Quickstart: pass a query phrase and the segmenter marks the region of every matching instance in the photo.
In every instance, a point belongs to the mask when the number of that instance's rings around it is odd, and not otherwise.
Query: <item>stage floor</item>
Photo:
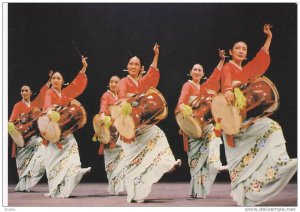
[[[212,206],[216,207],[225,206],[236,206],[230,195],[230,183],[215,183],[210,194],[206,199],[191,199],[188,197],[189,185],[188,183],[158,183],[153,185],[152,191],[145,201],[144,203],[126,203],[126,194],[122,194],[121,196],[109,196],[107,189],[107,184],[103,183],[82,183],[75,188],[70,198],[62,199],[56,199],[44,197],[44,194],[47,193],[47,184],[39,184],[33,188],[33,191],[29,193],[21,192],[14,192],[15,185],[8,185],[8,207],[21,206],[29,206],[46,207],[50,206],[65,207],[77,206],[88,207],[107,207],[111,206],[113,207],[128,206],[132,207],[137,206],[142,207],[140,206],[177,207],[195,207]],[[280,193],[260,206],[297,206],[297,184],[288,184]]]

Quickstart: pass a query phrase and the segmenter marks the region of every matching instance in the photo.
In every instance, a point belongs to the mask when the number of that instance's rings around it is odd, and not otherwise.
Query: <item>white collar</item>
[[[30,101],[28,102],[30,103],[26,102],[23,98],[22,101],[27,107],[30,107],[31,103]]]
[[[200,90],[200,84],[197,84],[191,80],[189,80],[187,81],[191,83],[199,90]]]
[[[62,97],[61,92],[60,92],[56,89],[53,87],[50,88],[60,97]]]
[[[118,99],[118,95],[115,95],[112,91],[108,89],[107,92],[109,92],[117,102]]]
[[[242,70],[242,66],[237,65],[234,61],[230,60],[229,61],[229,62],[237,67],[238,69]]]
[[[138,81],[134,79],[129,75],[126,76],[133,81],[137,87],[139,86],[138,83]]]

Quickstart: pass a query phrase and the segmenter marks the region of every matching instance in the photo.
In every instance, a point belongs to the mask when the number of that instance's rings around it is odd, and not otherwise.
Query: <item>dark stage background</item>
[[[83,182],[107,182],[104,166],[104,159],[97,154],[99,144],[92,141],[93,134],[92,119],[99,109],[99,101],[102,94],[106,91],[110,76],[117,75],[124,77],[127,73],[123,72],[131,55],[138,55],[143,58],[145,67],[149,67],[153,57],[153,46],[157,41],[161,46],[159,61],[161,77],[158,87],[166,99],[169,107],[169,116],[158,125],[166,134],[176,158],[182,158],[183,166],[175,172],[164,176],[162,181],[190,181],[186,155],[183,150],[182,139],[177,133],[178,129],[173,112],[179,96],[182,85],[188,80],[187,74],[194,63],[201,63],[204,67],[207,76],[209,76],[219,60],[217,53],[219,48],[228,50],[234,41],[242,40],[248,43],[248,60],[254,57],[265,41],[265,36],[263,32],[263,23],[270,23],[274,26],[272,30],[273,38],[270,51],[272,62],[266,74],[275,84],[280,94],[280,108],[271,118],[279,122],[282,127],[287,143],[287,151],[291,157],[297,157],[297,7],[295,3],[283,4],[277,3],[269,4],[261,3],[251,4],[191,3],[187,4],[181,3],[86,3],[58,4],[50,3],[34,4],[9,3],[8,10],[8,112],[10,116],[14,104],[21,99],[20,94],[20,87],[24,84],[29,84],[34,92],[38,91],[47,80],[49,69],[58,69],[63,75],[66,82],[71,82],[81,68],[81,59],[72,45],[71,40],[75,42],[81,52],[88,56],[89,65],[86,73],[89,79],[88,85],[85,91],[78,99],[84,106],[88,114],[88,121],[84,128],[74,133],[78,143],[83,167],[92,166],[92,173],[84,179]],[[16,169],[15,160],[8,157],[8,175],[9,183],[16,183],[18,179]],[[217,176],[217,181],[229,181],[227,172]],[[221,149],[223,163],[226,163],[222,144]],[[9,154],[11,151],[11,140],[9,137],[8,146]],[[42,181],[47,182],[45,176]]]

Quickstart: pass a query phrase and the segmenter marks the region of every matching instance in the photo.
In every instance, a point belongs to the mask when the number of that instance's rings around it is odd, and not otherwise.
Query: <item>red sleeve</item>
[[[126,77],[122,79],[121,78],[119,85],[119,90],[118,95],[120,99],[126,98],[127,85],[127,81]]]
[[[53,91],[50,89],[49,88],[46,92],[44,101],[43,110],[46,110],[52,107],[52,102],[53,98],[52,95]]]
[[[160,74],[158,69],[151,66],[150,66],[145,76],[142,77],[139,81],[139,86],[142,86],[143,88],[143,92],[145,92],[147,90],[151,87],[152,87],[156,88],[158,84],[160,78]]]
[[[106,114],[104,115],[109,115],[109,109],[108,111],[109,103],[109,97],[105,92],[101,98],[100,103],[100,109],[99,113],[103,112],[104,113]]]
[[[221,74],[221,85],[222,93],[225,93],[227,89],[228,90],[232,89],[232,84],[231,75],[230,66],[229,64],[225,64],[222,69]]]
[[[217,92],[220,90],[220,86],[221,70],[219,68],[215,68],[212,74],[211,75],[201,86],[203,86],[203,89],[206,90],[206,89],[213,90]]]
[[[261,76],[265,73],[268,68],[270,64],[270,56],[262,47],[260,50],[254,58],[243,67],[243,71],[246,76],[248,79],[249,80],[254,77]]]
[[[40,90],[40,91],[37,97],[33,100],[31,104],[32,104],[33,108],[34,107],[42,108],[43,106],[45,96],[46,92],[49,88],[46,83]]]
[[[9,119],[9,121],[13,121],[17,118],[20,113],[18,105],[18,104],[19,103],[15,104],[11,115]]]
[[[183,103],[187,105],[189,104],[189,98],[191,94],[192,90],[191,92],[191,88],[188,83],[185,83],[182,88],[180,96],[178,102],[177,107],[181,104]]]
[[[88,81],[87,77],[85,73],[79,72],[75,79],[73,80],[71,84],[62,90],[68,98],[73,99],[80,95],[85,89],[87,85],[87,81]]]

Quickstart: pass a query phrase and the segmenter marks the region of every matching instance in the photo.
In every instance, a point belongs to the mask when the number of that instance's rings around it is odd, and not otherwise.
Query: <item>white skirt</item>
[[[36,185],[43,176],[45,172],[45,147],[42,143],[42,139],[37,136],[32,136],[25,147],[21,148],[22,147],[17,147],[16,162],[17,170],[19,178],[19,181],[14,191],[30,191],[31,188]]]
[[[172,169],[176,163],[174,156],[170,148],[166,137],[163,131],[155,125],[149,128],[141,135],[136,138],[134,142],[128,143],[123,142],[119,139],[117,143],[122,146],[125,154],[126,162],[126,169],[125,178],[127,194],[127,202],[131,202],[133,200],[137,201],[142,200],[150,194],[152,185],[158,181],[164,174]]]
[[[242,131],[238,135],[234,136],[235,147],[228,146],[226,140],[226,135],[224,138],[225,149],[231,181],[231,195],[238,205],[245,206],[252,206],[257,205],[269,199],[280,192],[284,188],[295,173],[297,169],[297,159],[290,159],[286,151],[285,140],[280,125],[276,122],[266,117],[264,117],[256,122],[246,130]]]

